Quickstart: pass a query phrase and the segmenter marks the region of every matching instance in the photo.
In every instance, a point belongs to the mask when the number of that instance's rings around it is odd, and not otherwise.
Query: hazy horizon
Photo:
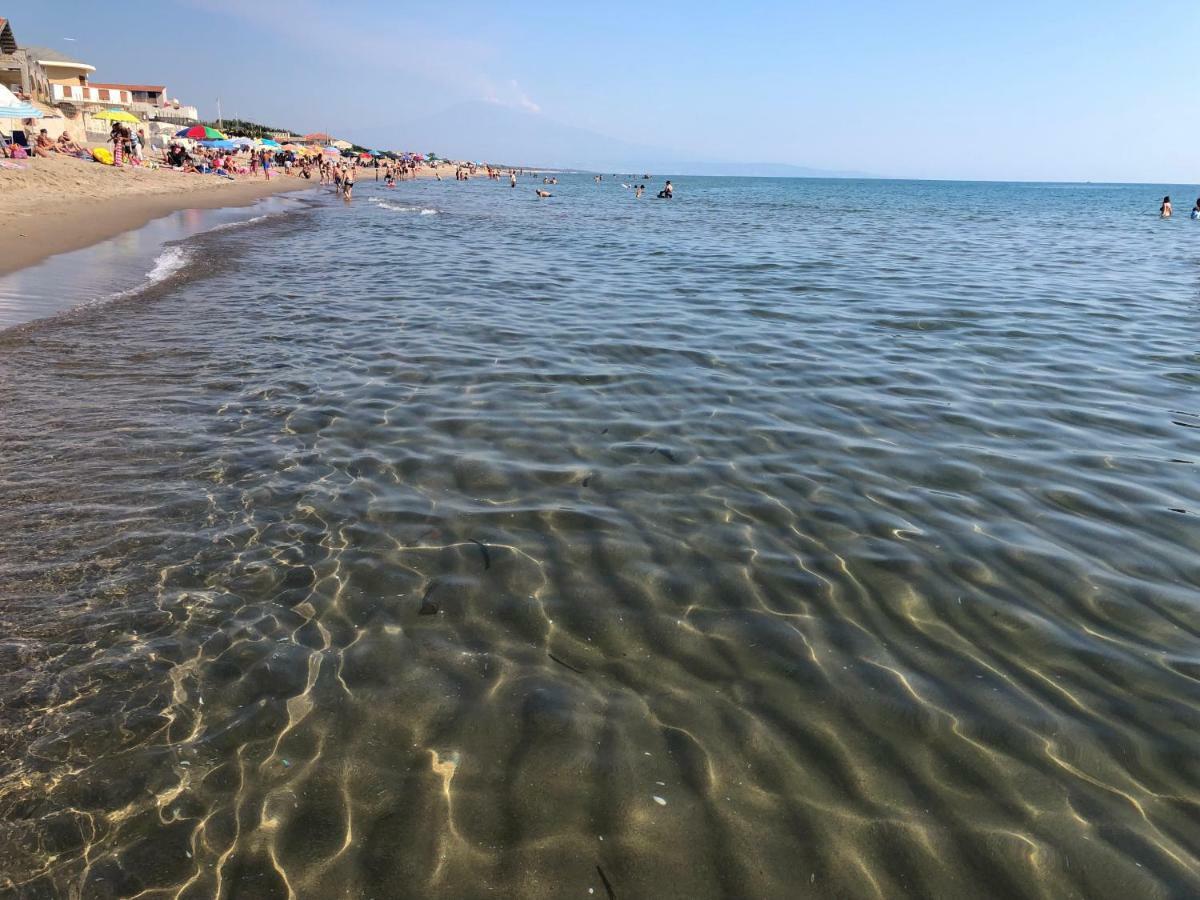
[[[1006,8],[964,11],[949,2],[927,2],[906,10],[872,0],[840,5],[760,3],[727,11],[668,5],[649,10],[623,3],[574,8],[569,15],[521,8],[498,14],[486,5],[467,2],[435,16],[368,0],[345,14],[311,2],[244,4],[228,0],[178,0],[156,7],[150,18],[134,3],[63,2],[8,11],[18,43],[49,46],[95,65],[94,81],[166,83],[171,95],[215,118],[220,97],[222,114],[305,131],[328,131],[363,145],[487,157],[491,145],[532,164],[605,169],[623,159],[660,168],[666,163],[780,166],[891,178],[1193,184],[1198,127],[1186,114],[1196,81],[1184,51],[1200,36],[1200,9],[1172,0],[1149,10],[1127,2],[1065,2],[1052,9],[1023,0]],[[464,104],[496,108],[441,129],[457,147],[421,146],[420,125],[454,114]]]

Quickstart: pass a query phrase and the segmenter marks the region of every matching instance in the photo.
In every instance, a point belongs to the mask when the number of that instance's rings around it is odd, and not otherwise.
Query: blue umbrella
[[[282,145],[275,141],[271,139],[263,139],[258,143],[264,147],[274,149],[278,149],[282,147]]]
[[[369,150],[369,155],[373,157],[378,157],[383,155],[383,154],[376,150],[371,150],[370,152]]]
[[[238,142],[231,140],[205,140],[200,142],[206,147],[216,149],[235,149],[239,146]]]

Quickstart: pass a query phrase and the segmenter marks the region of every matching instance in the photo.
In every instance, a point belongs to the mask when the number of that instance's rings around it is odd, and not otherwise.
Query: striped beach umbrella
[[[175,134],[175,138],[186,138],[194,140],[221,140],[226,139],[226,135],[216,129],[200,125],[196,125],[183,129]]]
[[[42,118],[44,114],[30,103],[20,100],[6,87],[0,84],[0,119],[33,119]]]

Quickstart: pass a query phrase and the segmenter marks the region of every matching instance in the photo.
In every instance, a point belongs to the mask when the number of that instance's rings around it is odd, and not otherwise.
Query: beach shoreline
[[[26,183],[12,184],[11,171],[0,175],[10,207],[7,232],[0,246],[0,277],[37,264],[50,257],[87,247],[143,226],[153,220],[180,210],[245,207],[271,195],[315,188],[314,182],[289,176],[278,176],[269,181],[245,177],[231,181],[210,176],[188,175],[172,171],[129,170],[117,171],[80,160],[39,160]]]
[[[32,160],[26,170],[0,172],[0,183],[8,208],[7,229],[0,244],[0,277],[33,266],[49,257],[87,247],[141,227],[151,221],[180,210],[244,207],[275,194],[318,189],[318,181],[278,173],[270,180],[243,175],[232,181],[209,175],[186,174],[167,169],[112,168],[68,157]],[[435,169],[418,170],[417,178],[453,178],[453,165],[440,165]],[[373,169],[365,169],[358,178],[362,183],[372,179]]]

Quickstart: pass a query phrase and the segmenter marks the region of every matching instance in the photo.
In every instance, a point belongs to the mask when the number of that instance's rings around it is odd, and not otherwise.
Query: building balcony
[[[55,103],[66,102],[77,104],[92,104],[108,106],[128,107],[132,106],[132,97],[129,91],[115,89],[99,88],[87,85],[73,85],[51,84],[52,98]]]

